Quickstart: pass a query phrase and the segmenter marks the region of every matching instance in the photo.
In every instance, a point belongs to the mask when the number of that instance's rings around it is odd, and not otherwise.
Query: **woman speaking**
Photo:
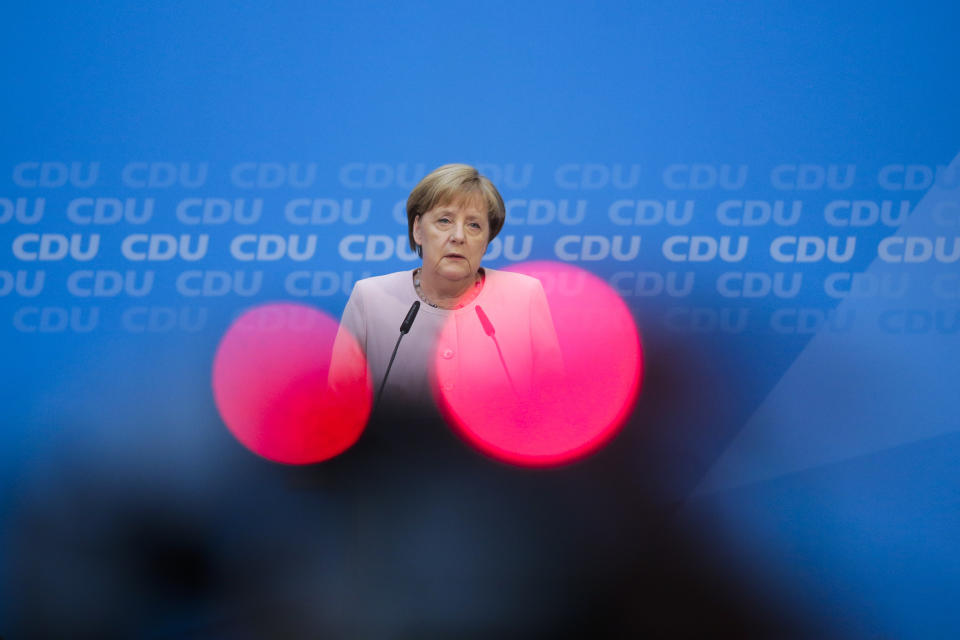
[[[340,332],[348,331],[365,358],[368,376],[375,394],[383,389],[381,404],[410,404],[438,403],[445,412],[456,411],[458,399],[484,397],[493,402],[505,398],[513,408],[546,380],[562,370],[562,360],[544,291],[538,280],[525,275],[484,268],[481,263],[490,241],[500,232],[506,219],[504,201],[491,181],[466,164],[447,164],[432,171],[410,193],[406,206],[409,242],[423,261],[418,268],[360,280],[355,284],[342,316]],[[405,318],[417,300],[420,309],[390,362]]]

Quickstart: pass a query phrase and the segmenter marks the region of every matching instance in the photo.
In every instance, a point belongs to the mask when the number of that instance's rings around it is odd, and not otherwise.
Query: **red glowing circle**
[[[364,358],[355,340],[345,331],[338,333],[338,323],[324,312],[303,305],[280,303],[260,306],[245,312],[229,328],[221,340],[213,362],[212,383],[216,406],[227,428],[248,449],[269,460],[290,464],[306,464],[329,459],[349,448],[360,436],[371,411],[371,391]]]
[[[608,284],[587,271],[570,265],[548,262],[517,264],[507,270],[533,277],[542,283],[546,303],[526,278],[500,280],[498,293],[482,296],[481,312],[455,314],[441,331],[435,361],[437,399],[450,424],[474,447],[493,458],[516,465],[536,467],[562,465],[597,451],[618,432],[632,409],[639,390],[642,369],[640,340],[630,310]],[[549,316],[544,320],[543,306],[549,306]]]

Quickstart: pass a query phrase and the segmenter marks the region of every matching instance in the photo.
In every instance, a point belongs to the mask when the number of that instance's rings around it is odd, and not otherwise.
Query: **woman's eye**
[[[475,222],[473,223],[471,223],[470,226],[475,229],[480,229],[480,224]]]

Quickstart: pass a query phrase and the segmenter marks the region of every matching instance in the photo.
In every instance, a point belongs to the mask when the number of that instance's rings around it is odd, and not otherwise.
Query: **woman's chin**
[[[463,264],[444,266],[437,270],[437,275],[442,278],[451,281],[458,281],[473,278],[474,274],[469,265],[466,261],[462,261]]]

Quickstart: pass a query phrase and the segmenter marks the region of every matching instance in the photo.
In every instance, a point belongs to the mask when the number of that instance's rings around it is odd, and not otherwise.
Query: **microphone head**
[[[475,308],[477,314],[484,331],[487,335],[492,337],[496,333],[493,325],[488,317],[478,304]]]
[[[420,307],[420,301],[414,301],[401,325],[400,330],[402,334],[407,334],[412,325]]]

